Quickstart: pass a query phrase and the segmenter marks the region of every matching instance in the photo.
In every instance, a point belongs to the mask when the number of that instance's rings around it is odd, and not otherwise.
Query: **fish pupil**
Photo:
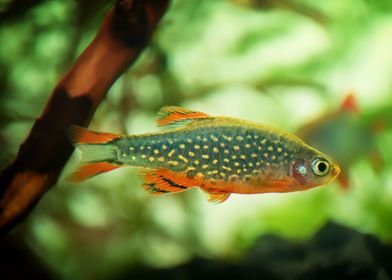
[[[320,162],[317,166],[318,170],[323,173],[327,170],[327,166],[325,162]]]

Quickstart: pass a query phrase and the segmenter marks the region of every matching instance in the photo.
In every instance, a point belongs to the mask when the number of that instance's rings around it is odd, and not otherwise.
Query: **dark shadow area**
[[[371,280],[392,279],[392,246],[381,243],[377,238],[333,223],[327,223],[310,241],[294,242],[272,235],[266,235],[259,238],[240,260],[234,261],[195,258],[189,263],[168,269],[158,269],[142,267],[123,272],[120,276],[112,279],[357,279],[367,279]],[[56,279],[42,265],[36,257],[30,253],[28,248],[22,245],[15,239],[7,238],[0,245],[0,269],[3,279]]]
[[[392,279],[392,247],[381,243],[373,236],[360,233],[354,230],[332,223],[328,223],[309,241],[296,243],[273,235],[266,235],[259,238],[239,262],[227,262],[220,260],[195,259],[188,264],[167,270],[157,270],[145,269],[124,274],[121,279],[358,279],[373,279]]]

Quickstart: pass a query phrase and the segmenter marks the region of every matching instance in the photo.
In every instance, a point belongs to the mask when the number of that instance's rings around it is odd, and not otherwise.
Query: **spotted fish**
[[[193,111],[178,107],[171,106],[162,108],[158,114],[158,125],[171,127],[168,131],[136,135],[123,135],[95,132],[79,127],[71,127],[70,132],[71,138],[77,147],[82,151],[83,163],[71,176],[71,180],[78,181],[124,166],[143,167],[144,187],[149,193],[156,195],[183,191],[192,187],[198,187],[210,194],[209,200],[213,202],[224,202],[232,193],[251,194],[273,192],[290,192],[304,190],[331,182],[340,172],[339,166],[328,156],[309,146],[296,136],[272,127],[243,120],[226,117],[214,117],[201,112]]]

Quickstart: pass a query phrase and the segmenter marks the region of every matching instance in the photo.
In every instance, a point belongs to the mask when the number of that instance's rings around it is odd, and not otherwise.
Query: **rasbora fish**
[[[158,125],[172,127],[168,131],[135,135],[123,135],[95,132],[79,127],[71,127],[70,134],[75,145],[82,151],[83,163],[77,171],[71,175],[71,180],[78,181],[124,166],[143,167],[144,187],[149,193],[156,195],[175,192],[180,192],[192,187],[198,187],[209,193],[211,202],[224,202],[232,193],[249,194],[276,192],[290,192],[304,190],[331,182],[340,174],[340,167],[333,159],[308,145],[294,135],[272,127],[248,121],[226,117],[214,117],[204,113],[172,106],[162,108],[158,114]]]

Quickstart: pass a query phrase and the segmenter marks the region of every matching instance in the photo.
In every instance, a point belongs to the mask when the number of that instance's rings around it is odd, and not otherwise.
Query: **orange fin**
[[[69,136],[73,143],[78,144],[100,144],[109,142],[120,137],[120,135],[109,133],[94,132],[85,128],[73,125],[69,129]]]
[[[345,112],[358,112],[360,111],[359,108],[357,101],[353,93],[349,93],[345,98],[341,104],[340,109],[340,111]]]
[[[184,108],[173,106],[165,106],[167,107],[162,107],[158,114],[157,122],[159,126],[174,125],[185,125],[193,121],[200,119],[212,118],[213,117],[209,115],[201,112],[189,110]]]
[[[347,191],[350,187],[350,181],[349,177],[347,173],[343,171],[342,170],[337,179],[340,185],[340,187],[343,191]]]
[[[229,198],[230,194],[231,193],[209,193],[209,196],[208,201],[216,204],[221,203],[225,201]]]
[[[80,182],[96,175],[110,171],[118,168],[122,166],[120,165],[111,163],[102,161],[104,162],[102,162],[88,163],[80,166],[77,170],[68,177],[69,182]]]
[[[179,192],[185,191],[187,189],[193,187],[198,186],[198,182],[196,180],[188,178],[184,175],[165,169],[158,169],[154,170],[144,171],[144,186],[145,190],[151,194],[156,195],[161,195],[166,193]]]

